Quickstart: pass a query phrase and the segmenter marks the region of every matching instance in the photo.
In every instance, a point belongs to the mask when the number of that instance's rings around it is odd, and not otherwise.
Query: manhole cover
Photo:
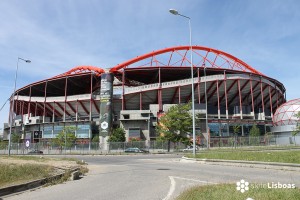
[[[169,170],[171,169],[163,168],[161,168],[159,169],[156,170]]]

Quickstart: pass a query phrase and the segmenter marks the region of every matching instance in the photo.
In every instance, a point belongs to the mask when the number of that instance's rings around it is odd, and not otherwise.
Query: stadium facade
[[[99,134],[104,141],[110,133],[111,127],[122,126],[126,131],[127,140],[134,138],[150,141],[157,137],[155,129],[160,116],[167,111],[173,105],[191,102],[192,86],[194,80],[194,87],[195,111],[198,123],[196,128],[197,134],[205,133],[206,111],[208,118],[208,124],[211,137],[233,135],[233,125],[241,125],[240,136],[247,136],[253,124],[258,125],[262,133],[269,132],[272,125],[273,115],[278,107],[286,102],[284,85],[277,80],[263,74],[239,59],[223,51],[200,46],[177,46],[154,51],[134,58],[106,70],[97,67],[87,66],[76,67],[67,72],[48,79],[33,83],[18,89],[13,97],[15,102],[11,112],[14,116],[13,131],[22,134],[23,139],[46,141],[54,137],[66,126],[76,126],[75,134],[80,142],[88,142],[95,134]],[[191,61],[188,56],[193,52],[193,81],[191,77]],[[8,135],[9,127],[7,124],[4,128],[4,134]]]

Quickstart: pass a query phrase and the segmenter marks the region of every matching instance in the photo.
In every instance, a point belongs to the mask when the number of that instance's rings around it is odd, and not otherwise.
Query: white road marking
[[[163,200],[169,200],[174,192],[176,184],[175,180],[174,180],[173,176],[169,176],[169,177],[171,181],[171,185],[169,191],[167,195]]]
[[[176,183],[175,179],[179,179],[183,180],[196,182],[200,183],[211,184],[217,184],[213,182],[211,182],[198,180],[196,179],[192,179],[180,177],[173,176],[169,176],[171,183],[171,185],[168,193],[166,197],[164,198],[163,199],[163,200],[167,200],[171,199],[172,196],[174,192],[176,187]]]

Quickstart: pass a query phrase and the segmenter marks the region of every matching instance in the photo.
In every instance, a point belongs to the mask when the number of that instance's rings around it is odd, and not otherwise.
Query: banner
[[[106,73],[101,75],[101,79],[100,98],[100,136],[104,137],[110,135],[112,120],[112,108],[113,88],[113,83],[114,75],[110,73]]]

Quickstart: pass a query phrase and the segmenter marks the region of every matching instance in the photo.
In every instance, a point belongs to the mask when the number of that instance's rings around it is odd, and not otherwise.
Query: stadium
[[[267,76],[230,54],[216,49],[200,46],[177,46],[154,51],[128,60],[109,69],[91,66],[79,66],[57,76],[27,85],[17,90],[11,100],[14,98],[13,114],[14,118],[13,131],[22,134],[22,139],[29,139],[33,141],[47,141],[54,137],[66,126],[72,126],[76,127],[75,135],[82,143],[89,142],[94,135],[100,134],[100,140],[109,136],[112,128],[119,126],[125,128],[127,141],[133,138],[148,141],[155,140],[157,136],[155,129],[160,117],[173,105],[191,102],[192,98],[192,80],[194,87],[195,112],[198,122],[196,128],[197,134],[204,134],[206,130],[206,114],[209,129],[210,137],[224,137],[233,135],[233,125],[241,125],[240,136],[247,136],[254,123],[258,126],[262,134],[269,132],[276,109],[286,102],[284,85],[277,80]],[[10,126],[5,126],[4,133],[8,134]],[[194,58],[190,59],[191,51]],[[193,71],[193,79],[190,75]]]

